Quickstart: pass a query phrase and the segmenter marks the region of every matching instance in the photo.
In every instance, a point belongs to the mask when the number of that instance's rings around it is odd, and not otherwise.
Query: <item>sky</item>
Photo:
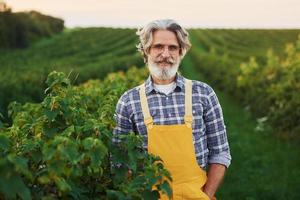
[[[300,29],[300,0],[179,0],[84,0],[3,0],[10,6],[14,12],[21,11],[37,10],[45,14],[57,17],[64,19],[66,26],[70,28],[77,27],[105,26],[112,27],[141,27],[153,20],[169,18],[174,19],[183,26],[189,28],[296,28]]]

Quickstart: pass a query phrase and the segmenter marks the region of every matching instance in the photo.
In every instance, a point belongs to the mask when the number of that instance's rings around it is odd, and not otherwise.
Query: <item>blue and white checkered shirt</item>
[[[192,81],[193,85],[192,87],[193,137],[193,141],[195,148],[195,152],[198,163],[203,169],[207,169],[208,163],[217,163],[225,165],[227,168],[230,164],[231,158],[223,117],[222,110],[216,95],[212,88],[208,85],[199,81]],[[175,82],[177,83],[174,91],[167,95],[159,92],[153,87],[154,86],[150,75],[145,83],[145,87],[150,113],[156,125],[163,125],[184,124],[185,104],[184,105],[185,97],[185,80],[181,75],[177,74]],[[124,93],[119,100],[116,107],[115,119],[117,124],[113,132],[114,136],[121,134],[126,134],[132,131],[142,136],[143,140],[143,147],[147,150],[147,129],[145,125],[140,101],[139,88],[136,87]],[[113,141],[117,143],[121,141],[113,137]]]

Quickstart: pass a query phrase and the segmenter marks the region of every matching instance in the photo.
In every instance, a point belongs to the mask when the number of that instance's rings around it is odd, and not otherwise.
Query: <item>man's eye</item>
[[[153,48],[160,50],[164,48],[163,45],[158,44],[153,46],[155,47]]]
[[[169,46],[169,50],[172,51],[177,51],[178,49],[178,47],[174,45],[170,45],[172,46]]]

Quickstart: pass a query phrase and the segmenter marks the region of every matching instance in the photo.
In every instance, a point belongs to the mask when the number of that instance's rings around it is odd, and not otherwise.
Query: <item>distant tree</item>
[[[64,28],[64,20],[45,15],[35,11],[25,12],[20,12],[14,13],[10,11],[12,10],[8,10],[0,13],[0,48],[23,48],[29,46],[33,42],[43,37],[49,37],[57,33],[61,32]]]

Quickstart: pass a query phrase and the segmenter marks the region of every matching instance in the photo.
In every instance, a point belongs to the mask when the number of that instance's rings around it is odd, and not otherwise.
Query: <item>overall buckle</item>
[[[151,117],[144,119],[144,122],[147,128],[152,128],[153,124],[153,120],[152,117]]]
[[[184,119],[185,123],[188,127],[192,127],[193,117],[191,116],[184,116]]]

